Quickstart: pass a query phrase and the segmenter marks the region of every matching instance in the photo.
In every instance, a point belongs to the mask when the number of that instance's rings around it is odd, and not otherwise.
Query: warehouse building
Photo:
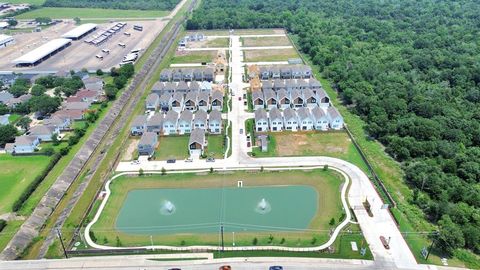
[[[2,48],[15,43],[14,38],[11,36],[6,35],[2,34],[0,34],[0,48]]]
[[[97,24],[89,23],[87,23],[79,26],[66,33],[61,36],[64,38],[66,38],[74,40],[79,40],[97,29]]]
[[[35,66],[39,64],[47,59],[51,56],[57,53],[70,45],[71,45],[71,39],[59,38],[61,39],[56,39],[52,40],[45,44],[37,48],[14,60],[11,62],[18,67]]]

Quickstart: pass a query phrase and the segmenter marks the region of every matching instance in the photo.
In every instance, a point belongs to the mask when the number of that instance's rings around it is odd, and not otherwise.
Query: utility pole
[[[436,241],[439,234],[439,233],[440,232],[436,231],[432,234],[434,234],[434,237],[430,246],[428,250],[428,252],[425,258],[425,260],[428,260],[429,255],[431,252]]]
[[[222,223],[221,228],[221,251],[224,252],[224,227]]]
[[[64,254],[65,258],[68,259],[68,255],[66,251],[64,243],[62,237],[60,230],[57,227],[56,232],[57,230],[57,234],[60,240],[61,244]]]

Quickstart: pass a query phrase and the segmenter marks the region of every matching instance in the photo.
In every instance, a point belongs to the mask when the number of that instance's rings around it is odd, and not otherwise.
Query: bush
[[[5,220],[1,219],[0,220],[0,232],[6,227],[7,223]]]
[[[97,239],[93,230],[90,230],[89,233],[89,235],[92,241],[95,242],[97,241]]]
[[[329,225],[333,226],[335,223],[335,218],[331,218],[331,221],[330,219]]]
[[[256,246],[258,243],[258,239],[255,237],[252,242],[252,244]]]
[[[44,149],[44,153],[48,156],[53,156],[51,155],[55,154],[55,150],[51,147],[46,148]]]
[[[60,149],[60,153],[62,156],[66,156],[69,152],[71,148],[70,146],[65,146],[67,147],[64,147]]]
[[[14,212],[18,211],[29,197],[36,189],[38,186],[44,179],[60,159],[62,155],[58,153],[57,153],[53,155],[51,160],[48,165],[34,180],[19,197],[14,203],[12,207],[12,209]]]
[[[96,75],[100,76],[104,75],[104,72],[100,69],[99,68],[96,72]]]

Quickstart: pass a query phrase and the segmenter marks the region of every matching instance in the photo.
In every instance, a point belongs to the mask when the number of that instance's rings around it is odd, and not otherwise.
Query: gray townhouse
[[[255,130],[258,132],[267,132],[268,130],[268,119],[267,112],[262,108],[258,108],[260,109],[255,110],[254,114],[255,116]]]

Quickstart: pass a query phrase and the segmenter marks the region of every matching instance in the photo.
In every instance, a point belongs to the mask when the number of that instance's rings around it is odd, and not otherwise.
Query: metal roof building
[[[89,23],[87,23],[79,26],[62,35],[63,38],[68,38],[74,40],[78,40],[82,38],[97,29],[97,24]]]
[[[6,35],[2,34],[0,34],[0,48],[5,47],[9,44],[12,43],[14,43],[14,38],[11,36]]]
[[[51,56],[67,47],[72,43],[70,39],[59,38],[61,39],[55,39],[50,41],[18,58],[15,59],[11,62],[19,66],[34,66],[42,62],[47,59]]]

